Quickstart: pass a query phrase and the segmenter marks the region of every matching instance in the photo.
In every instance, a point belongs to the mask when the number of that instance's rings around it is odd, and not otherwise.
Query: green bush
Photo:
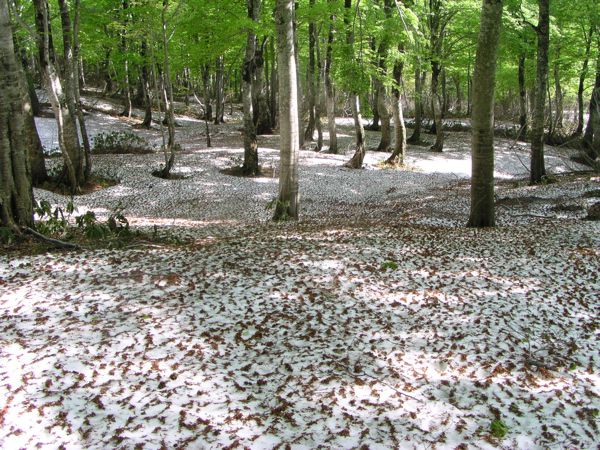
[[[508,431],[508,427],[499,419],[495,419],[495,420],[491,422],[490,429],[491,435],[499,439],[501,439],[506,435]]]
[[[93,153],[100,154],[143,154],[154,153],[154,151],[145,139],[131,132],[125,131],[113,131],[115,132],[104,133],[100,133],[93,138]]]

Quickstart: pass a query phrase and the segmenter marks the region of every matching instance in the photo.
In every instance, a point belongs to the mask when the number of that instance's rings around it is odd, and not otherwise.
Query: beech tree
[[[473,80],[473,98],[471,155],[472,159],[471,206],[468,226],[475,227],[495,226],[494,194],[494,105],[496,58],[499,39],[503,4],[503,0],[483,0],[476,57]]]
[[[550,32],[550,0],[538,0],[539,4],[539,17],[537,26],[533,26],[537,35],[537,57],[535,91],[535,98],[531,136],[531,149],[530,184],[537,184],[541,182],[546,173],[544,161],[544,140],[545,118],[545,110],[548,68],[548,55]]]
[[[23,73],[15,55],[12,30],[9,15],[8,0],[0,0],[0,224],[19,232],[21,226],[33,226],[33,197],[27,143],[29,142],[26,124],[26,111],[32,107],[29,102],[23,102],[23,90],[26,85]]]
[[[294,40],[294,26],[293,22],[294,0],[276,0],[276,10],[275,17],[277,36],[277,58],[280,101],[279,106],[280,145],[281,158],[280,163],[279,192],[275,207],[274,220],[297,220],[299,211],[298,172],[299,141],[297,76]]]
[[[254,118],[253,99],[253,81],[256,75],[257,68],[255,61],[255,57],[257,49],[257,38],[254,30],[250,28],[247,33],[247,41],[244,61],[242,69],[242,90],[244,134],[244,161],[242,170],[245,175],[256,175],[259,170],[257,138]],[[247,0],[248,17],[252,22],[257,22],[259,18],[261,5],[261,0]]]

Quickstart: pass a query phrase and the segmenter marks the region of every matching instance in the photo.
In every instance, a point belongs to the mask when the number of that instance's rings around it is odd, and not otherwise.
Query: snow
[[[104,218],[120,199],[131,224],[178,236],[186,243],[119,250],[105,249],[15,257],[0,255],[0,447],[5,448],[269,448],[456,448],[462,444],[477,448],[596,448],[600,389],[597,315],[599,308],[600,234],[598,224],[581,220],[590,201],[581,194],[598,188],[598,178],[581,176],[568,183],[531,187],[519,183],[528,149],[499,138],[496,171],[506,180],[497,187],[499,228],[491,230],[464,229],[468,207],[468,136],[458,132],[448,136],[448,150],[439,156],[419,147],[409,147],[409,170],[383,170],[378,165],[387,155],[369,151],[365,162],[370,170],[354,171],[340,167],[350,156],[301,152],[302,220],[297,224],[272,224],[265,204],[277,194],[277,178],[236,179],[219,171],[238,162],[243,152],[233,123],[214,128],[215,149],[206,149],[189,121],[176,131],[186,144],[175,169],[189,178],[167,181],[149,175],[162,161],[162,155],[119,155],[95,157],[95,171],[118,174],[120,185],[74,199],[80,212],[91,208]],[[261,163],[277,168],[276,137],[261,137]],[[130,127],[128,122],[92,113],[90,130]],[[572,170],[564,150],[547,148],[551,171]],[[492,437],[489,424],[498,417],[508,428],[505,438]],[[63,206],[67,198],[36,189],[36,197]],[[351,143],[351,129],[341,121],[343,149]],[[565,211],[551,209],[556,204],[580,205],[580,209]],[[368,146],[376,146],[376,134],[368,133]],[[156,140],[157,131],[142,132]],[[387,260],[399,267],[381,267]]]

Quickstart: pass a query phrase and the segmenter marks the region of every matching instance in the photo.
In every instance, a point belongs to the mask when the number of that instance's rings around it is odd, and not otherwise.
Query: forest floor
[[[203,122],[179,116],[178,141],[183,145],[174,170],[185,178],[167,181],[150,175],[162,163],[162,154],[96,156],[95,172],[120,179],[118,185],[73,199],[77,209],[105,216],[120,203],[129,222],[136,228],[179,237],[180,244],[137,244],[125,249],[87,249],[0,257],[0,447],[5,448],[330,448],[597,448],[600,402],[598,319],[600,280],[600,224],[584,220],[587,207],[598,199],[600,179],[570,162],[568,150],[547,147],[547,166],[559,182],[533,187],[527,185],[528,146],[499,138],[496,155],[498,228],[482,230],[468,229],[470,150],[468,133],[449,133],[444,153],[430,153],[426,147],[409,146],[407,169],[381,169],[379,163],[388,155],[368,151],[365,170],[348,170],[341,166],[352,154],[351,122],[340,119],[340,142],[347,155],[332,155],[306,150],[300,156],[301,221],[294,224],[272,224],[267,204],[277,194],[278,136],[260,136],[260,160],[269,177],[243,178],[226,175],[222,170],[240,164],[243,152],[237,111],[225,124],[212,127],[213,148],[205,148]],[[88,117],[91,131],[129,130],[137,122],[93,111]],[[36,188],[36,198],[64,207],[69,198]],[[51,119],[39,119],[38,126],[48,149],[54,138]],[[155,143],[160,142],[157,126],[151,131],[133,130]],[[368,146],[377,147],[377,133],[368,133]]]

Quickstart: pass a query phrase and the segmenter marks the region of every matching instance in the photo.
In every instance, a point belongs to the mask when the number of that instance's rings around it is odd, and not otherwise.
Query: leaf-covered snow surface
[[[236,227],[216,240],[205,234],[187,248],[54,254],[1,261],[0,328],[0,446],[7,448],[55,447],[62,444],[68,448],[232,448],[313,447],[350,448],[454,448],[458,446],[526,448],[568,447],[591,448],[597,443],[599,398],[597,317],[599,281],[597,228],[590,224],[576,226],[538,225],[479,232],[414,226],[354,228],[303,226]],[[504,423],[507,435],[494,437],[490,427],[494,420]]]
[[[177,171],[188,176],[182,180],[160,180],[149,175],[160,163],[162,155],[121,155],[96,157],[95,170],[120,178],[119,185],[74,199],[77,207],[104,215],[120,201],[132,224],[179,236],[189,244],[119,250],[100,250],[0,258],[0,448],[190,448],[408,448],[595,448],[598,443],[600,395],[598,331],[600,244],[599,223],[581,220],[598,193],[598,179],[586,175],[570,182],[531,188],[514,180],[524,174],[528,148],[498,139],[496,168],[498,229],[481,231],[467,229],[469,156],[468,135],[451,134],[444,155],[409,146],[409,163],[415,170],[380,170],[376,164],[388,155],[369,152],[365,161],[370,170],[352,171],[340,167],[349,156],[301,152],[302,221],[298,224],[271,225],[265,205],[277,194],[277,178],[235,178],[219,170],[240,163],[239,135],[224,127],[213,129],[217,149],[198,149],[200,122],[177,129],[185,152],[177,156]],[[261,137],[260,164],[277,168],[277,138]],[[552,172],[574,169],[557,149],[548,148],[547,165]],[[36,197],[64,207],[67,198],[36,189]],[[343,147],[351,144],[351,133],[339,137]],[[377,135],[369,134],[368,145],[376,145]],[[99,121],[91,129],[103,130]]]

